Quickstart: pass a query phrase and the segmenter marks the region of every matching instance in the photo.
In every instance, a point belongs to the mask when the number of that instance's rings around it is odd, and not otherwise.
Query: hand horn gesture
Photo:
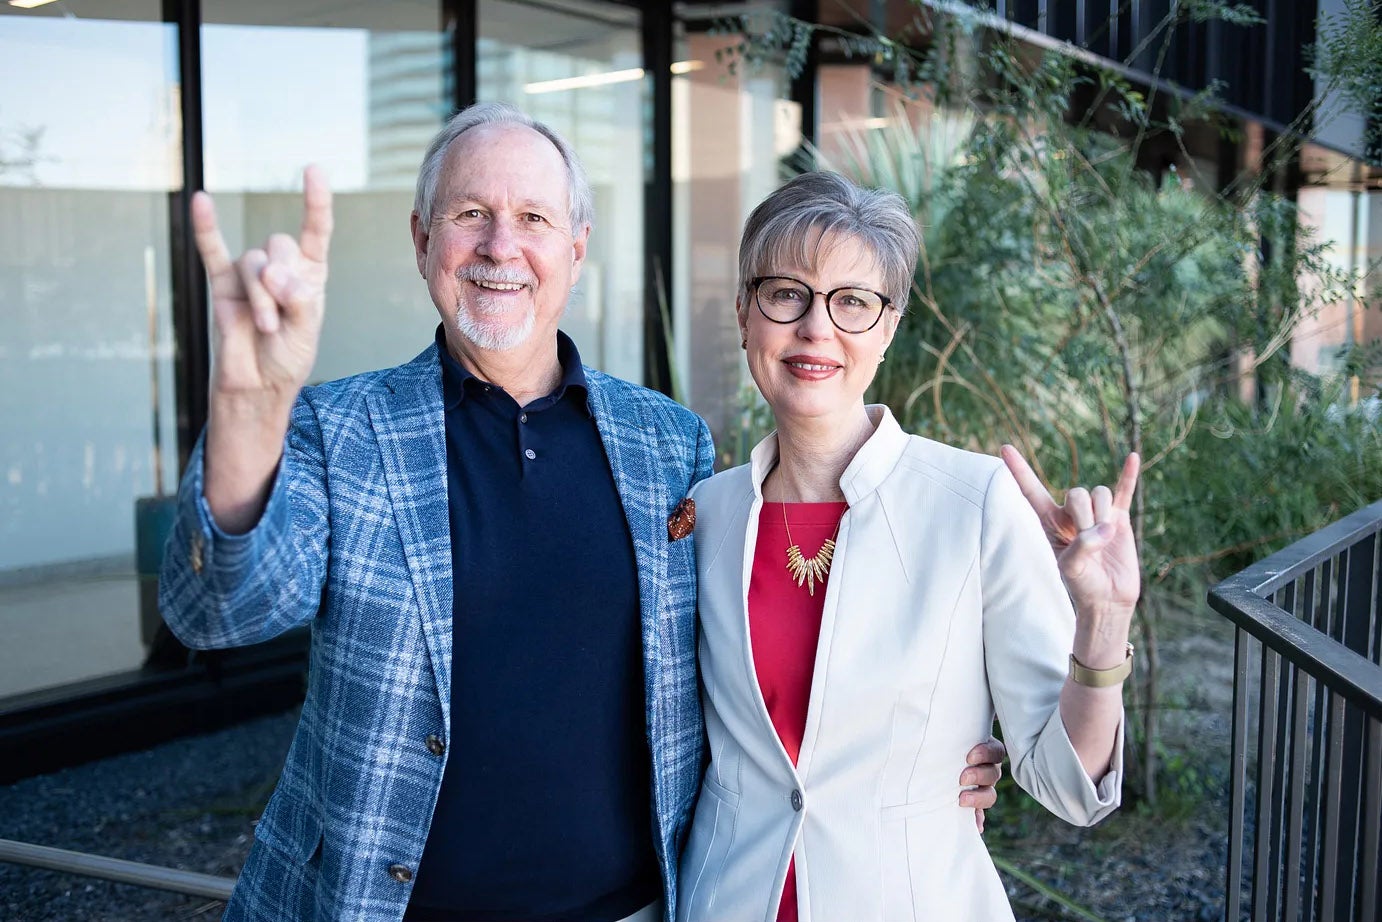
[[[1113,491],[1101,484],[1091,491],[1079,486],[1067,491],[1064,504],[1058,506],[1022,455],[1011,445],[1003,445],[1000,454],[1042,524],[1078,613],[1098,615],[1117,608],[1131,610],[1140,595],[1141,568],[1130,519],[1130,508],[1140,471],[1140,458],[1135,452],[1128,455]]]
[[[190,206],[196,243],[210,281],[217,344],[212,389],[221,397],[262,398],[279,405],[290,403],[306,380],[314,363],[324,312],[328,249],[333,225],[331,192],[320,168],[308,167],[304,172],[304,209],[299,238],[275,232],[261,248],[250,249],[233,262],[221,233],[212,199],[204,192],[195,193]]]

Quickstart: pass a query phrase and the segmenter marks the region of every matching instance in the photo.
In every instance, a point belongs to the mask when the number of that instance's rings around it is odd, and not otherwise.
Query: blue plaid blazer
[[[301,624],[311,624],[313,635],[305,704],[281,777],[255,832],[255,842],[226,911],[227,920],[401,920],[424,846],[450,746],[452,580],[440,361],[435,344],[408,364],[304,389],[294,409],[285,451],[265,512],[252,532],[230,537],[214,526],[202,495],[202,449],[199,443],[184,477],[160,583],[161,611],[175,635],[194,648],[219,648],[263,641]],[[658,858],[663,872],[667,917],[675,917],[677,859],[701,776],[704,734],[695,662],[695,575],[693,537],[669,542],[666,519],[693,484],[711,474],[713,447],[704,421],[663,396],[587,368],[590,403],[633,539],[638,571]],[[424,744],[431,733],[449,745],[440,758]]]

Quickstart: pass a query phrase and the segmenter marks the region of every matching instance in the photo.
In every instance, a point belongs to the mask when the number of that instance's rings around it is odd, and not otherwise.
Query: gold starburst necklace
[[[786,553],[787,559],[786,566],[799,587],[805,584],[810,595],[814,597],[814,587],[817,582],[825,584],[831,565],[843,511],[831,537],[826,540],[816,554],[809,558],[804,556],[799,546],[793,541],[787,516],[787,503],[783,502],[784,525],[789,543]]]

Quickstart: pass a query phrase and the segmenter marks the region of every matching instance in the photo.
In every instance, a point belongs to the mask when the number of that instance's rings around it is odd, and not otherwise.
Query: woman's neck
[[[796,420],[778,419],[778,463],[764,483],[764,499],[773,502],[831,502],[845,499],[840,484],[841,477],[859,449],[873,433],[876,426],[861,403],[858,412],[845,420]]]

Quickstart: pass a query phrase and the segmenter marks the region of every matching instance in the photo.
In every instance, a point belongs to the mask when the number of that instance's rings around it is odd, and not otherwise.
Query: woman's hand
[[[1139,455],[1129,454],[1113,491],[1101,484],[1091,491],[1078,486],[1067,491],[1064,505],[1058,505],[1019,452],[1011,445],[1003,445],[1000,454],[1043,525],[1077,612],[1084,618],[1100,620],[1109,615],[1129,616],[1140,595],[1141,568],[1130,519],[1130,504],[1136,488],[1140,467]]]

